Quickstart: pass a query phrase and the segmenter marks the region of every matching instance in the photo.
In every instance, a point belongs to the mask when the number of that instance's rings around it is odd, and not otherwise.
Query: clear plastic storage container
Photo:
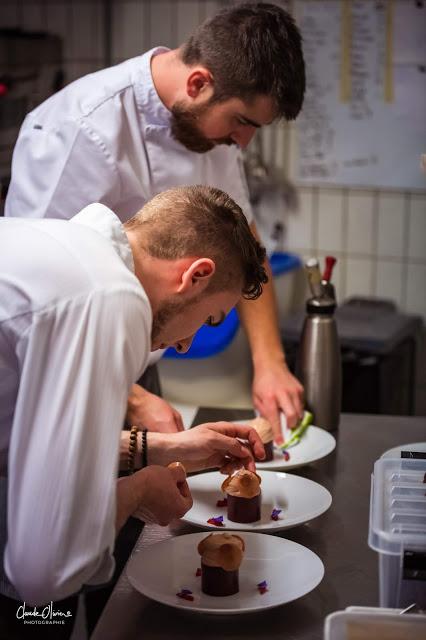
[[[370,508],[369,546],[379,553],[380,607],[403,608],[415,603],[422,609],[426,609],[426,459],[400,458],[381,458],[375,463],[372,478]]]
[[[328,615],[325,621],[324,630],[324,640],[423,640],[426,636],[426,615],[400,614],[399,610],[388,610],[384,612],[380,609],[367,609],[357,611],[348,609],[344,611],[336,612]]]

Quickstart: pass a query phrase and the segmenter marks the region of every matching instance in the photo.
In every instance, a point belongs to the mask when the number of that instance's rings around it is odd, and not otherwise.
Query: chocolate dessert
[[[227,513],[228,519],[234,522],[247,523],[258,521],[261,517],[261,494],[260,487],[261,479],[258,475],[247,470],[243,469],[228,477],[222,484],[222,491],[227,494]]]
[[[198,546],[198,551],[201,557],[201,570],[202,590],[205,594],[213,596],[228,596],[239,592],[239,568],[242,560],[245,547],[244,540],[239,536],[228,533],[222,534],[211,534],[200,542]]]
[[[248,421],[248,424],[256,430],[263,443],[265,451],[265,458],[261,461],[264,462],[273,460],[273,434],[272,427],[269,421],[260,417],[255,418],[255,419]]]

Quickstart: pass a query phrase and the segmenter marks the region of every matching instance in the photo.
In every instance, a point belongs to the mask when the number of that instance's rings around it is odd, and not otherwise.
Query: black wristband
[[[147,429],[143,429],[142,432],[142,468],[144,468],[148,466],[147,459]]]

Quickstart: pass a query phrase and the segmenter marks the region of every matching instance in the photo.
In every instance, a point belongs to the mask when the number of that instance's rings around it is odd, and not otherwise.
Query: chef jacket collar
[[[71,219],[70,222],[81,224],[91,228],[95,231],[99,233],[109,241],[128,269],[134,273],[135,269],[132,251],[122,223],[115,213],[111,209],[100,203],[94,203],[87,206]]]
[[[163,103],[158,94],[153,81],[151,70],[151,60],[153,56],[171,50],[165,47],[155,47],[144,54],[141,59],[141,63],[138,67],[137,78],[135,84],[135,94],[139,110],[142,115],[143,128],[149,125],[170,128],[171,113]]]

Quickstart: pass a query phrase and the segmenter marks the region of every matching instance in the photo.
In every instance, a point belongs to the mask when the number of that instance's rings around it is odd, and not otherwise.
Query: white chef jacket
[[[100,202],[112,208],[122,221],[128,220],[150,199],[158,193],[174,186],[204,184],[219,188],[229,193],[240,206],[251,223],[252,215],[242,163],[241,151],[237,147],[221,145],[204,154],[191,152],[173,138],[170,131],[170,112],[161,101],[154,86],[150,68],[151,56],[168,49],[159,47],[116,66],[90,74],[72,83],[43,103],[26,117],[13,154],[12,177],[5,207],[5,216],[70,218],[83,207],[92,202]]]
[[[92,203],[70,221],[0,219],[0,473],[3,491],[7,481],[7,532],[2,521],[3,535],[7,540],[3,567],[21,599],[36,604],[63,598],[79,590],[83,584],[100,584],[111,578],[114,565],[112,554],[115,536],[116,490],[120,433],[125,415],[127,396],[131,385],[143,372],[150,349],[152,314],[147,296],[135,275],[131,249],[120,220],[104,205]],[[7,592],[3,575],[2,591]]]

